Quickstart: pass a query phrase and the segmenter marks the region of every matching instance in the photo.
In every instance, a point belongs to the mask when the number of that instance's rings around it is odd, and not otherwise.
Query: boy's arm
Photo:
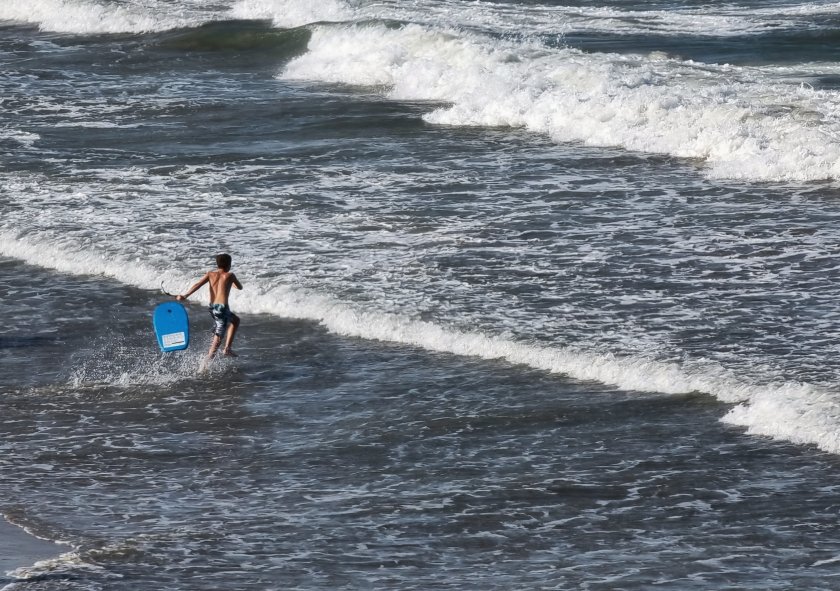
[[[180,295],[176,296],[176,300],[179,301],[185,300],[196,291],[205,284],[209,281],[209,272],[193,285],[185,295]]]
[[[232,274],[232,283],[238,288],[236,289],[242,290],[243,288],[241,283],[235,275],[236,274]]]

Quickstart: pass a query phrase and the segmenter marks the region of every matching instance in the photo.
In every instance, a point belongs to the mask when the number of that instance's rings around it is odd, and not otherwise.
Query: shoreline
[[[41,539],[29,533],[22,528],[12,524],[0,514],[0,583],[9,583],[15,581],[14,577],[10,577],[8,573],[19,568],[32,566],[39,561],[56,557],[68,551],[68,547],[57,543]]]

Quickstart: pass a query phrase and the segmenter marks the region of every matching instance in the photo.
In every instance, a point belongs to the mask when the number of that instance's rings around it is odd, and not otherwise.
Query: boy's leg
[[[211,305],[209,308],[209,312],[213,321],[213,335],[207,356],[207,360],[210,361],[217,351],[222,341],[227,322],[224,316],[216,305]]]
[[[214,356],[220,345],[222,340],[220,336],[214,335],[212,339],[210,347],[207,355],[208,359],[212,358]]]
[[[237,330],[240,323],[239,317],[231,312],[230,321],[226,334],[226,339],[223,354],[230,356],[236,356],[231,347]]]

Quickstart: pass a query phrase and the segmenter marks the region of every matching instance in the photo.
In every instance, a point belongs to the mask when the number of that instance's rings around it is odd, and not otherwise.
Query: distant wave
[[[281,77],[384,88],[385,95],[395,99],[438,101],[447,104],[430,112],[425,119],[435,125],[517,127],[548,135],[559,142],[582,142],[589,145],[618,147],[703,161],[711,177],[767,181],[805,181],[840,178],[840,97],[836,92],[816,90],[808,86],[780,82],[777,70],[700,64],[659,56],[623,56],[612,54],[588,54],[576,50],[547,48],[536,42],[505,41],[454,30],[437,30],[413,24],[397,28],[383,25],[316,26],[306,54],[290,62]]]
[[[197,26],[210,21],[266,19],[279,28],[294,28],[316,23],[387,20],[500,32],[505,34],[538,35],[543,33],[596,32],[615,34],[643,34],[711,36],[735,36],[761,34],[769,30],[800,30],[807,27],[810,18],[840,13],[840,3],[815,3],[758,9],[733,6],[728,7],[673,10],[627,10],[595,6],[572,6],[511,5],[480,1],[467,3],[437,0],[407,3],[395,0],[363,1],[333,0],[229,0],[225,3],[209,3],[198,0],[126,0],[117,4],[111,0],[27,0],[27,2],[0,2],[0,21],[5,20],[35,24],[46,31],[75,34],[142,33]]]
[[[315,2],[304,0],[237,0],[231,10],[231,15],[235,18],[251,19],[258,18],[271,19],[276,27],[291,28],[313,23],[332,21],[337,22],[355,19],[355,11],[346,3],[340,0],[319,0]]]
[[[118,5],[82,0],[30,0],[26,2],[0,2],[0,20],[12,21],[35,24],[42,30],[62,33],[85,34],[142,33],[190,26],[197,23],[183,11],[168,12],[144,9],[134,5]]]
[[[352,18],[352,11],[341,0],[320,0],[316,3],[305,0],[240,0],[225,8],[206,7],[206,3],[193,0],[182,0],[176,3],[166,0],[154,0],[146,1],[130,0],[125,3],[115,4],[106,0],[28,0],[24,2],[0,2],[0,20],[34,24],[44,31],[83,35],[98,34],[141,33],[158,32],[176,29],[196,27],[209,22],[236,19],[270,19],[275,27],[294,28],[313,23]]]

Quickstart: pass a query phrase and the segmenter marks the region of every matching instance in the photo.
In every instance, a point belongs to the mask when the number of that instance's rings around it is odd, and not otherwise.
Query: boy
[[[205,284],[209,284],[210,303],[209,310],[214,322],[213,337],[207,357],[208,361],[213,357],[221,344],[222,338],[226,336],[222,355],[236,357],[231,347],[236,331],[240,323],[239,317],[231,312],[228,304],[231,287],[234,286],[241,291],[242,285],[234,274],[230,272],[231,258],[229,254],[220,254],[216,256],[217,269],[208,272],[183,295],[176,296],[176,301],[183,301]]]

